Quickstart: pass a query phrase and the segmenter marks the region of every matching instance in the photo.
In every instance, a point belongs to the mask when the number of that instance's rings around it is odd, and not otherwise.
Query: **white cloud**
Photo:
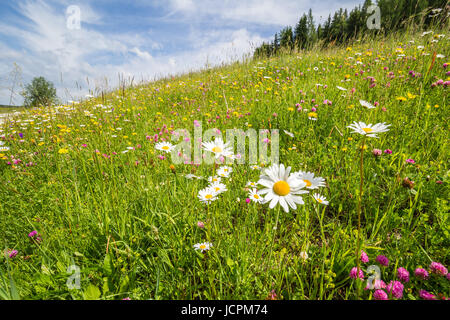
[[[102,31],[109,21],[90,6],[86,0],[79,0],[82,22],[80,30],[69,30],[66,26],[66,14],[64,10],[60,10],[61,6],[74,4],[69,0],[36,0],[19,2],[19,11],[24,17],[12,25],[0,21],[0,33],[20,44],[19,48],[10,43],[0,41],[0,71],[7,73],[15,61],[22,67],[25,82],[29,82],[34,76],[43,76],[54,83],[61,98],[70,100],[84,95],[97,87],[116,86],[118,82],[118,74],[137,79],[151,80],[158,77],[194,70],[210,65],[214,65],[235,61],[250,53],[263,41],[268,41],[257,32],[252,32],[254,24],[278,25],[282,26],[295,24],[300,15],[306,11],[311,3],[307,1],[269,0],[250,0],[246,1],[226,0],[221,1],[187,0],[153,1],[152,6],[164,6],[170,13],[160,19],[161,24],[173,21],[187,28],[181,33],[168,34],[164,44],[154,38],[163,27],[156,27],[155,32],[149,28],[148,32],[137,33],[125,30],[121,32],[109,33]],[[340,3],[331,5],[329,1],[313,3],[319,11],[328,12],[345,4]],[[174,52],[163,51],[166,45],[170,47],[172,36],[183,41],[184,49],[180,51],[176,42]],[[0,93],[0,104],[9,103],[9,96],[3,89]],[[347,0],[348,7],[353,7],[353,0]]]
[[[197,0],[193,2],[189,0],[169,0],[168,3],[172,11],[170,15],[180,14],[187,18],[194,21],[198,21],[202,19],[206,16],[212,16],[218,19],[226,21],[238,21],[248,23],[253,23],[284,26],[296,24],[303,13],[307,13],[311,7],[314,16],[317,21],[325,19],[329,13],[333,13],[341,7],[351,9],[360,4],[363,0],[343,0],[339,1],[331,0],[320,1],[302,0],[224,0],[220,1],[202,0]],[[163,1],[163,6],[167,5],[167,1]]]

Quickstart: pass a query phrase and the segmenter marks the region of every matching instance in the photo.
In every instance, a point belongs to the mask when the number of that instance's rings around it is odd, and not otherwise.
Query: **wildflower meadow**
[[[42,108],[26,109],[0,121],[0,299],[44,299],[165,300],[169,299],[342,300],[442,300],[450,297],[448,157],[450,58],[448,31],[436,28],[426,32],[405,32],[297,53],[280,53],[276,56],[251,59],[142,84],[123,86],[114,91],[68,104]],[[238,152],[225,133],[232,128],[245,140],[243,152]]]

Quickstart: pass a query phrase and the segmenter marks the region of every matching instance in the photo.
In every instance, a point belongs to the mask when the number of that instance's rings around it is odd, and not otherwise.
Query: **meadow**
[[[400,33],[384,39],[357,41],[347,46],[281,54],[277,57],[253,59],[117,90],[76,104],[29,110],[0,125],[0,299],[9,299],[431,299],[449,298],[449,200],[448,134],[449,36],[437,29],[427,33]],[[273,206],[260,201],[263,180],[271,163],[215,165],[185,163],[174,165],[160,143],[171,142],[171,133],[178,128],[192,132],[199,121],[205,129],[279,129],[280,166],[273,167],[281,174],[286,166],[303,178],[301,199],[303,203],[283,209],[281,201]],[[369,134],[373,127],[363,125],[359,131],[347,127],[356,121],[371,124],[384,123],[389,126],[374,138]],[[222,192],[207,197],[208,178],[221,174]],[[373,288],[365,288],[374,265],[380,276]],[[281,196],[296,188],[274,188],[273,192]]]

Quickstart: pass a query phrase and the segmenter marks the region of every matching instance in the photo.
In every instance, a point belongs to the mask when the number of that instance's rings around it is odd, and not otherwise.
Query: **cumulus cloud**
[[[295,23],[299,16],[307,10],[310,1],[266,0],[251,0],[245,1],[225,0],[221,1],[193,0],[155,0],[150,2],[138,0],[132,4],[153,14],[154,21],[141,16],[137,18],[137,12],[120,15],[123,25],[114,25],[106,11],[110,7],[120,8],[125,3],[117,0],[77,1],[81,11],[81,29],[75,30],[67,28],[67,15],[66,8],[74,3],[68,0],[25,0],[17,2],[19,17],[15,18],[13,23],[0,20],[0,72],[7,73],[16,61],[24,71],[24,81],[29,82],[34,76],[44,76],[55,84],[59,96],[64,100],[71,100],[84,95],[97,87],[115,87],[118,83],[118,75],[144,80],[151,80],[171,74],[177,74],[209,66],[235,61],[252,52],[261,42],[269,40],[278,27],[263,35],[255,25],[278,25],[282,26]],[[9,92],[0,87],[0,104],[9,103]],[[133,22],[139,26],[138,30],[132,28]],[[147,30],[145,23],[149,23]]]

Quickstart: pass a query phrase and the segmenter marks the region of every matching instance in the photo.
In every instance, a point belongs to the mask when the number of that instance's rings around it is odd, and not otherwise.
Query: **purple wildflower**
[[[359,275],[356,274],[358,274],[357,269],[358,271],[357,267],[353,267],[351,270],[349,277],[353,279],[361,278],[359,279],[364,279],[364,274],[362,270],[360,268],[359,271]]]
[[[404,287],[402,283],[398,281],[392,281],[388,284],[387,289],[388,293],[391,293],[394,298],[401,299],[403,296],[403,291]]]
[[[420,290],[420,293],[419,294],[422,299],[429,300],[437,300],[434,295],[430,293],[425,290]]]
[[[382,255],[380,255],[376,257],[376,261],[380,264],[384,266],[388,266],[389,262],[388,258]]]
[[[448,270],[440,263],[436,262],[432,262],[430,265],[431,272],[436,274],[439,275],[445,276],[448,274]]]
[[[373,295],[375,301],[376,300],[389,300],[388,297],[387,293],[383,290],[379,289],[375,291]]]
[[[37,235],[37,231],[35,230],[34,230],[28,234],[28,237],[32,238]]]
[[[427,280],[429,278],[429,274],[428,273],[425,269],[421,268],[416,268],[415,272],[415,276],[423,280]]]
[[[408,282],[409,280],[409,273],[405,268],[401,267],[397,269],[397,276],[400,281],[404,282]]]
[[[367,254],[368,253],[366,253],[363,251],[361,251],[361,256],[360,258],[363,263],[365,263],[369,262],[369,258]]]

